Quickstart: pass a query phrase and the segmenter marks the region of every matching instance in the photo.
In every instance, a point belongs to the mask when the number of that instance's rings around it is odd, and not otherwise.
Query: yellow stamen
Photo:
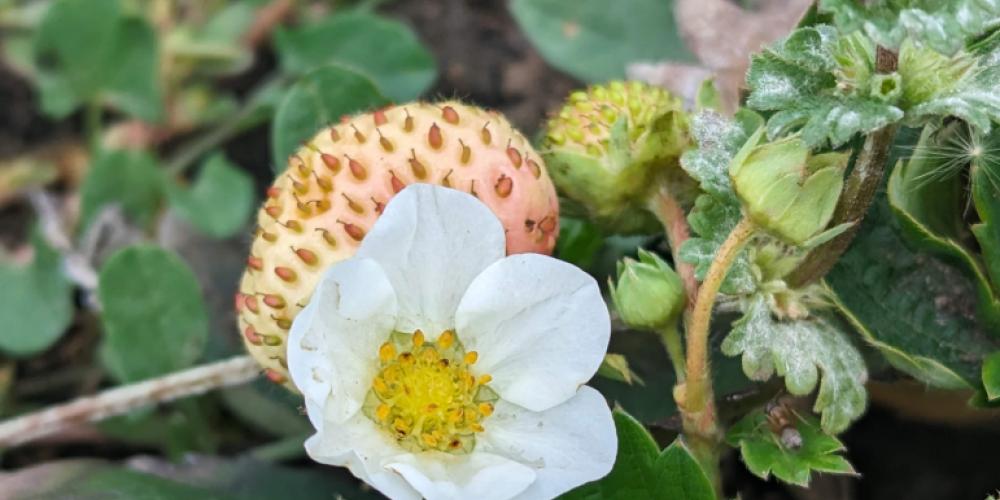
[[[475,364],[478,359],[478,353],[475,351],[470,351],[465,355],[464,360],[466,364]]]

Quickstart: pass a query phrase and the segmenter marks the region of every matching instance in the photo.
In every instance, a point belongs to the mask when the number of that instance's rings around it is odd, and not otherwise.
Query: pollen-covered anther
[[[484,420],[494,413],[494,404],[499,396],[486,385],[491,379],[487,374],[473,374],[469,361],[479,357],[473,352],[466,353],[452,329],[442,332],[435,341],[429,340],[420,330],[411,333],[395,332],[378,348],[377,355],[379,370],[372,380],[370,389],[362,408],[363,413],[402,447],[415,452],[432,450],[456,454],[468,453],[475,447],[475,434],[485,431]]]

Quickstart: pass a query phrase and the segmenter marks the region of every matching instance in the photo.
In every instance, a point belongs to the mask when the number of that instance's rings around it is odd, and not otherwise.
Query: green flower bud
[[[673,269],[656,254],[639,249],[639,261],[627,258],[618,263],[618,285],[609,282],[612,300],[621,318],[629,327],[648,330],[655,330],[667,327],[675,323],[685,306],[685,293],[681,279]]]
[[[730,163],[729,172],[734,189],[742,202],[745,212],[755,224],[791,244],[802,245],[825,229],[833,215],[843,184],[843,174],[849,159],[849,153],[831,153],[811,155],[808,146],[797,136],[761,144],[764,129],[759,129],[744,145]]]
[[[688,117],[683,110],[681,101],[662,89],[638,82],[616,82],[572,93],[564,107],[549,121],[542,149],[542,155],[556,185],[565,196],[581,205],[590,217],[606,228],[618,233],[638,232],[655,226],[655,219],[645,211],[645,202],[658,174],[678,164],[680,155],[688,143]]]

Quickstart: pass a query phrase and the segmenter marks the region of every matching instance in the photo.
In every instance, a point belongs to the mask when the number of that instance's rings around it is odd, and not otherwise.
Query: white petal
[[[305,444],[307,452],[312,459],[320,463],[337,466],[345,466],[358,478],[374,487],[387,496],[395,500],[420,498],[420,494],[405,481],[399,474],[384,467],[385,460],[394,460],[401,455],[409,454],[400,448],[381,430],[376,427],[374,423],[361,413],[357,413],[350,419],[341,423],[328,422],[324,429],[308,439]]]
[[[466,499],[489,500],[507,500],[522,492],[535,480],[536,474],[532,469],[520,463],[501,456],[476,451],[468,455],[450,455],[443,453],[424,453],[399,456],[387,463],[386,467],[397,472],[405,478],[409,484],[428,500],[461,500]]]
[[[369,259],[352,258],[332,266],[322,278],[309,303],[294,320],[289,336],[288,349],[288,366],[293,381],[305,397],[307,413],[314,426],[320,431],[324,420],[343,421],[356,412],[361,406],[377,370],[378,347],[387,340],[396,321],[396,298],[390,282],[376,262]]]
[[[474,369],[493,376],[492,387],[506,400],[534,411],[541,411],[561,403],[575,394],[578,388],[593,376],[603,359],[610,338],[610,317],[595,280],[579,269],[562,261],[538,254],[521,254],[508,257],[490,266],[472,282],[456,313],[456,332],[466,348],[480,354]]]
[[[599,479],[610,472],[615,460],[617,451],[617,438],[611,412],[603,397],[594,389],[584,386],[578,393],[563,404],[539,413],[529,411],[502,400],[497,403],[495,413],[483,423],[487,430],[477,439],[482,451],[502,455],[535,468],[537,477],[528,489],[519,495],[517,499],[550,499],[582,484]]]
[[[376,260],[385,271],[397,294],[400,322],[396,327],[403,332],[421,328],[431,341],[444,330],[453,328],[455,310],[470,282],[486,267],[505,255],[505,234],[501,224],[488,207],[470,195],[448,188],[418,184],[406,188],[391,200],[360,246],[356,255]]]

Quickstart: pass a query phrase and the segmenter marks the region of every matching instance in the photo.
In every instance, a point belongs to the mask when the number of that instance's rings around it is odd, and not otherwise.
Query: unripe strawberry
[[[558,234],[558,200],[543,162],[527,140],[502,115],[453,101],[435,104],[416,102],[346,118],[341,123],[321,130],[290,159],[286,171],[276,178],[258,215],[259,227],[235,301],[244,343],[272,381],[291,387],[286,366],[286,339],[293,320],[308,301],[323,272],[334,263],[351,257],[391,197],[410,183],[440,184],[475,195],[492,209],[507,230],[507,253],[535,252],[551,253]]]
[[[688,143],[688,119],[680,101],[663,89],[639,82],[616,82],[571,93],[564,107],[549,121],[542,153],[561,194],[581,205],[592,219],[614,232],[623,233],[642,231],[655,226],[655,220],[645,211],[646,201],[659,176],[666,175],[679,164],[679,157]]]

